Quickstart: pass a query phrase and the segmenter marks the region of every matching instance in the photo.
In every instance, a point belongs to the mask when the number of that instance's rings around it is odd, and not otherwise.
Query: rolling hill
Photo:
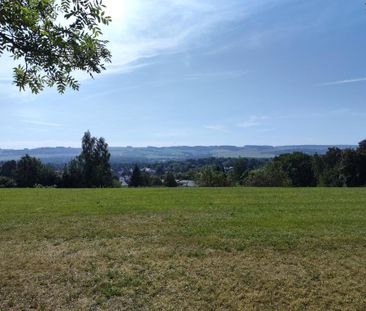
[[[336,146],[328,145],[309,145],[287,146],[262,146],[248,145],[243,147],[231,146],[185,146],[163,147],[110,147],[111,157],[111,161],[115,163],[146,162],[155,162],[173,160],[179,160],[194,159],[210,157],[238,157],[261,158],[270,158],[282,154],[298,151],[310,154],[324,154],[330,147],[347,148],[353,148],[356,146],[348,145],[340,145]],[[72,159],[80,153],[81,149],[77,148],[56,147],[54,148],[46,147],[44,148],[15,150],[9,149],[0,149],[0,161],[16,160],[26,154],[36,157],[47,163],[61,164],[66,163]]]

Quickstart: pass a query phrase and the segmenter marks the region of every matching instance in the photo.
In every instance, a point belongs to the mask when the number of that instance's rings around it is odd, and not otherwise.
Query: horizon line
[[[358,144],[346,144],[342,143],[340,144],[293,144],[275,145],[261,144],[255,145],[257,144],[237,145],[224,145],[226,144],[218,145],[178,145],[156,146],[149,145],[143,146],[132,146],[128,145],[122,146],[116,146],[108,145],[109,148],[132,148],[136,149],[157,148],[161,149],[164,148],[193,148],[202,147],[206,148],[215,147],[234,147],[238,148],[253,147],[272,147],[276,148],[281,147],[309,147],[313,146],[318,147],[325,147],[340,146],[344,147],[351,146],[358,146]],[[29,147],[19,148],[4,148],[0,147],[0,150],[6,150],[21,151],[25,150],[48,149],[55,149],[59,148],[70,149],[82,149],[81,146],[74,146],[76,147],[70,146],[45,146],[41,147],[33,147],[27,148]]]

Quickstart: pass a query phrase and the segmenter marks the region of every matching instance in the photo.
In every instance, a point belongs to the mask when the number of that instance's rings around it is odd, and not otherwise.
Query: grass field
[[[246,188],[200,189],[151,189],[77,190],[37,189],[0,190],[0,310],[275,310],[366,310],[366,189],[250,189]]]

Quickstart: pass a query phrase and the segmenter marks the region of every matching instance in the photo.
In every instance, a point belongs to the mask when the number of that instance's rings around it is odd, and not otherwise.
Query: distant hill
[[[336,146],[326,145],[310,145],[288,146],[261,146],[250,145],[242,147],[228,146],[195,146],[191,147],[187,146],[165,147],[143,147],[139,148],[133,147],[110,147],[111,157],[111,161],[115,163],[148,162],[153,162],[173,160],[179,160],[194,159],[210,157],[239,157],[262,158],[270,158],[282,154],[297,151],[303,152],[309,154],[323,154],[331,147],[337,147],[342,149],[349,148],[354,148],[357,146],[347,145],[340,145]],[[26,149],[20,150],[0,149],[0,161],[15,160],[26,154],[39,158],[45,163],[61,164],[66,163],[79,154],[81,150],[80,148],[73,148],[57,147],[53,148],[45,147],[47,148]]]

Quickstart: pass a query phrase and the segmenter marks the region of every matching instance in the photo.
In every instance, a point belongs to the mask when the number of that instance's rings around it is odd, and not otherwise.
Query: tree
[[[216,167],[211,167],[207,166],[205,167],[199,171],[197,181],[198,185],[199,185],[203,187],[223,187],[228,186],[228,184],[226,176],[224,172]]]
[[[355,150],[351,149],[347,149],[342,151],[342,159],[339,168],[340,178],[342,182],[343,186],[352,187],[359,186],[363,185],[364,181],[362,180],[361,171],[361,154]]]
[[[359,141],[358,151],[366,154],[366,139],[362,140],[360,143]]]
[[[2,176],[0,176],[0,188],[11,188],[16,187],[16,183],[14,179],[8,177]]]
[[[141,172],[137,164],[136,164],[133,169],[133,171],[130,179],[129,186],[130,187],[138,187],[142,186],[142,183]]]
[[[255,170],[251,171],[245,179],[244,184],[251,187],[287,187],[291,185],[291,181],[287,174],[281,167],[278,162],[271,161],[264,166]]]
[[[54,186],[57,182],[57,177],[55,173],[51,167],[43,165],[39,159],[25,155],[19,160],[17,164],[16,175],[16,182],[19,187],[32,187],[38,184],[45,186]]]
[[[360,168],[360,178],[362,182],[362,185],[366,185],[366,139],[359,143],[359,146],[357,150],[358,153],[360,158],[360,164],[359,162]]]
[[[158,176],[152,176],[151,179],[151,186],[155,187],[159,187],[163,185],[163,184],[161,180]]]
[[[16,170],[17,165],[15,160],[10,160],[12,161],[8,161],[3,164],[0,169],[0,176],[4,176],[10,178],[15,178]]]
[[[341,149],[334,147],[328,149],[327,153],[321,157],[322,162],[322,172],[320,172],[320,184],[325,186],[338,187],[343,186],[343,182],[340,171],[343,153]]]
[[[82,151],[78,158],[81,164],[83,177],[85,185],[88,187],[90,187],[94,184],[96,176],[95,167],[94,151],[96,142],[96,138],[91,136],[91,135],[90,131],[86,131],[88,132],[85,132],[82,138]]]
[[[113,187],[113,178],[109,161],[110,159],[110,154],[108,149],[108,145],[101,136],[98,140],[96,137],[92,137],[90,132],[86,131],[82,139],[82,150],[79,156],[75,159],[71,161],[67,167],[65,167],[63,174],[63,186],[68,187]]]
[[[16,177],[16,181],[19,187],[33,187],[34,185],[39,183],[41,172],[42,163],[38,159],[28,156],[30,155],[26,155],[20,159],[17,164]]]
[[[9,53],[15,60],[19,60],[23,63],[14,68],[14,82],[22,91],[28,86],[33,93],[37,93],[46,87],[56,86],[59,92],[63,93],[67,87],[77,90],[80,84],[71,74],[76,70],[85,72],[91,76],[100,72],[105,69],[104,62],[111,62],[111,53],[106,47],[107,41],[100,39],[102,33],[99,25],[108,25],[112,18],[105,16],[103,0],[63,0],[59,3],[55,0],[0,0],[0,56],[5,52]]]
[[[177,187],[178,185],[175,179],[175,177],[173,173],[169,172],[166,176],[164,181],[164,185],[167,187]]]
[[[233,183],[234,184],[238,183],[241,184],[245,176],[245,175],[248,171],[248,160],[243,158],[239,158],[234,161],[233,169],[231,174],[231,178]]]
[[[62,187],[71,188],[80,188],[85,187],[85,184],[83,170],[83,166],[79,159],[72,159],[64,168],[62,176],[62,180],[61,185]]]
[[[284,154],[277,157],[274,160],[286,174],[290,179],[293,186],[298,187],[311,187],[316,185],[317,181],[315,176],[313,164],[313,160],[312,156],[305,154],[301,152],[295,152],[290,154]]]
[[[99,187],[111,187],[113,184],[113,178],[110,163],[109,164],[110,158],[110,154],[108,149],[108,145],[105,141],[105,139],[101,137],[96,142],[95,147],[93,151],[94,152],[95,176],[95,184]]]

